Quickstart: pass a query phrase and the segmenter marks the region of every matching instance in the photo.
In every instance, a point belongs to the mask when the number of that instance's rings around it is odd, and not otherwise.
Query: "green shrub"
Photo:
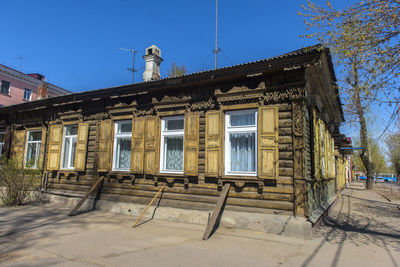
[[[41,172],[37,170],[22,168],[18,162],[14,160],[7,161],[3,160],[0,163],[0,199],[4,205],[11,206],[20,205],[32,195],[36,192],[39,192]]]

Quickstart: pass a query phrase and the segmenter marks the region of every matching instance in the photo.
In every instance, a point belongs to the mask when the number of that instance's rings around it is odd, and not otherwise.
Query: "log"
[[[225,184],[222,191],[215,208],[209,221],[208,222],[205,232],[203,236],[203,240],[207,240],[211,234],[221,213],[222,209],[223,206],[226,200],[231,184],[227,183],[229,184]]]
[[[79,202],[69,214],[69,216],[71,216],[75,215],[77,211],[81,206],[87,199],[90,195],[91,194],[96,190],[97,193],[100,188],[101,188],[101,184],[104,180],[105,178],[103,175],[101,178],[97,180],[97,181],[90,189],[86,194]]]

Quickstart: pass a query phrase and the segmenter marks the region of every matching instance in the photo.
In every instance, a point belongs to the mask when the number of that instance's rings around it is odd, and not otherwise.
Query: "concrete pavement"
[[[331,210],[325,225],[320,228],[312,240],[241,230],[221,228],[207,241],[201,240],[206,226],[153,220],[142,223],[139,227],[130,228],[136,217],[94,211],[71,217],[67,216],[69,209],[52,204],[24,206],[15,208],[0,208],[0,265],[15,266],[167,266],[361,266],[399,266],[400,258],[400,209],[375,192],[363,190],[361,186],[354,185],[350,188],[343,191]]]

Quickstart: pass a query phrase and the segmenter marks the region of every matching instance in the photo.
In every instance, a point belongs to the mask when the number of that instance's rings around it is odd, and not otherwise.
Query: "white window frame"
[[[1,160],[4,144],[5,132],[0,132],[0,135],[4,135],[3,138],[3,142],[0,142],[0,158]]]
[[[257,176],[258,166],[258,109],[243,109],[245,110],[240,110],[226,111],[225,116],[225,145],[224,150],[225,166],[224,171],[225,175],[232,176]],[[255,172],[247,172],[231,171],[231,146],[229,136],[230,133],[255,133]],[[255,126],[230,126],[230,115],[241,115],[243,114],[254,114],[255,118]]]
[[[161,117],[161,139],[160,160],[160,171],[161,173],[182,174],[184,173],[184,145],[185,139],[184,135],[185,123],[185,116],[183,115],[179,115],[175,116]],[[183,156],[182,160],[183,164],[182,166],[182,170],[168,170],[165,168],[166,164],[165,160],[166,160],[165,152],[166,154],[165,145],[165,137],[173,137],[176,136],[182,136],[183,138]],[[165,127],[168,120],[176,120],[178,119],[183,119],[184,123],[183,129],[179,130],[169,130],[167,131]]]
[[[117,139],[122,138],[130,138],[128,139],[132,140],[132,129],[131,132],[121,133],[117,133],[117,128],[119,124],[123,124],[127,123],[132,124],[132,121],[130,120],[120,120],[114,122],[114,137],[113,142],[114,140],[113,147],[113,166],[112,170],[115,171],[130,171],[130,168],[117,168],[119,161],[119,157],[116,157],[117,141]]]
[[[23,99],[29,101],[31,101],[32,97],[32,90],[29,88],[25,88],[24,90],[24,94]],[[25,98],[25,95],[28,90],[29,90],[29,98]]]
[[[73,139],[77,139],[78,134],[74,135],[66,135],[66,128],[75,126],[78,127],[78,125],[74,124],[70,125],[65,125],[63,128],[63,135],[61,155],[61,165],[60,169],[67,170],[74,170],[74,162],[71,162],[72,156],[72,149]],[[71,139],[69,147],[69,154],[68,163],[66,168],[63,167],[65,159],[64,156],[65,142],[66,138]],[[71,165],[72,163],[72,167]]]
[[[41,139],[38,141],[29,141],[29,136],[31,133],[38,132],[43,132],[40,130],[30,130],[32,131],[27,131],[26,141],[24,163],[25,168],[37,169],[38,168],[37,164],[39,163],[40,150],[41,146]],[[27,158],[28,150],[28,145],[35,143],[36,143],[36,150],[34,163],[32,166],[28,166]]]

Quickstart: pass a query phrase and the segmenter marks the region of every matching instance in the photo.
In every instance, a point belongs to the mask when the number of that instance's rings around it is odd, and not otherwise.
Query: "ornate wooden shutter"
[[[221,176],[222,170],[222,156],[221,158],[223,129],[222,124],[222,111],[208,111],[206,114],[206,124],[205,147],[205,176],[212,177],[217,177]]]
[[[86,162],[87,144],[88,140],[89,124],[87,123],[79,123],[78,126],[78,132],[76,148],[75,157],[75,163],[74,167],[75,171],[84,171],[85,169]]]
[[[46,144],[47,128],[44,126],[43,125],[41,132],[42,133],[41,137],[40,152],[39,151],[38,167],[39,169],[43,169],[44,168],[43,163],[44,163],[44,159]]]
[[[144,149],[145,147],[144,160],[144,174],[154,174],[158,173],[158,169],[159,163],[158,165],[159,152],[158,148],[159,138],[159,119],[157,116],[145,117],[145,134],[144,138],[145,142]]]
[[[98,168],[98,172],[107,172],[110,170],[111,158],[112,149],[111,151],[112,127],[112,125],[111,120],[105,120],[100,123],[100,134],[99,147]]]
[[[16,160],[18,165],[20,166],[24,166],[24,160],[26,137],[26,130],[14,130],[13,134],[12,143],[12,151],[11,149],[12,154],[12,158]]]
[[[198,173],[198,162],[199,140],[199,112],[187,112],[185,118],[185,123],[184,146],[184,174],[196,176]]]
[[[134,173],[142,174],[144,169],[144,139],[145,131],[144,133],[145,125],[145,118],[143,117],[134,117],[132,121],[132,129],[131,152],[131,172]]]
[[[47,169],[50,170],[59,170],[60,156],[62,141],[62,137],[63,127],[60,123],[56,125],[51,125],[50,128],[50,135],[48,152],[47,165]]]
[[[320,165],[319,146],[319,133],[320,135],[319,128],[319,122],[317,118],[317,114],[315,108],[313,110],[313,123],[314,133],[313,131],[314,137],[314,143],[312,149],[313,149],[314,159],[314,172],[315,178],[320,178]]]
[[[258,122],[258,177],[265,179],[278,179],[278,163],[279,159],[278,140],[279,135],[278,108],[271,106],[259,107]]]

